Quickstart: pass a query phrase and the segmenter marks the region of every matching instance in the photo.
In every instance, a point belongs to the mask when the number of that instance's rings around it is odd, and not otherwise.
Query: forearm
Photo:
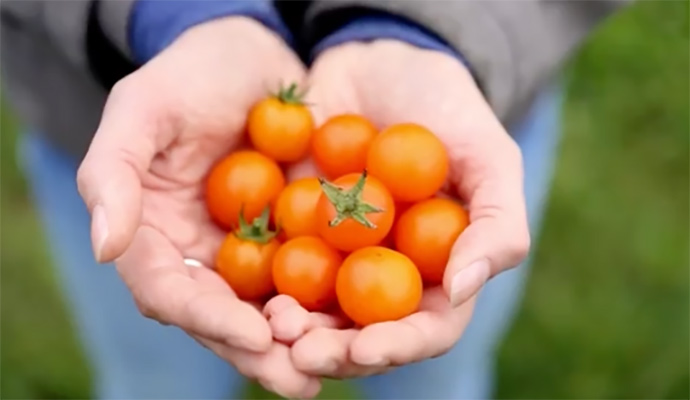
[[[328,34],[328,30],[342,22],[343,15],[356,15],[374,11],[384,12],[414,21],[426,27],[450,44],[465,58],[495,111],[503,121],[511,121],[520,115],[534,95],[591,30],[603,19],[628,1],[603,0],[595,1],[562,1],[533,0],[516,2],[494,1],[440,1],[428,2],[385,0],[316,0],[306,12],[306,38],[312,38]]]

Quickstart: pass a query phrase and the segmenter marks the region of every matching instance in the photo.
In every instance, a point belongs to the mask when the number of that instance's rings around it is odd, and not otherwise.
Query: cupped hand
[[[204,204],[204,177],[216,161],[241,145],[245,117],[252,105],[281,84],[304,79],[304,69],[299,60],[278,37],[258,23],[242,17],[230,17],[206,23],[190,29],[156,57],[114,87],[107,102],[100,125],[78,173],[78,188],[92,216],[92,239],[96,259],[101,262],[113,261],[143,314],[162,323],[178,326],[233,365],[244,375],[256,379],[268,389],[288,397],[312,397],[321,389],[319,380],[297,371],[290,360],[288,347],[273,341],[268,322],[257,306],[239,300],[228,285],[209,268],[225,234],[210,220]],[[198,261],[186,265],[186,258]]]
[[[393,40],[379,40],[374,42],[345,44],[327,51],[317,59],[310,73],[311,100],[317,124],[336,114],[353,113],[364,115],[380,128],[403,122],[419,123],[434,132],[446,146],[451,165],[445,193],[458,198],[469,208],[470,224],[454,245],[441,286],[425,290],[419,312],[398,321],[375,324],[359,329],[343,329],[334,319],[307,313],[295,305],[285,306],[285,299],[278,298],[266,305],[265,313],[270,316],[274,334],[285,342],[293,342],[292,359],[296,366],[307,373],[336,377],[364,376],[382,372],[389,368],[441,355],[450,349],[459,339],[470,320],[478,290],[493,276],[520,263],[527,254],[530,242],[524,198],[521,152],[492,111],[467,68],[452,56],[439,52],[424,50]],[[318,174],[312,162],[306,161],[289,172],[293,177]],[[302,317],[290,320],[284,316],[286,311]]]

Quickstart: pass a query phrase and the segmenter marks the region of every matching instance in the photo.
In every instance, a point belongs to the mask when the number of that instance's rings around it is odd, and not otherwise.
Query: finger
[[[455,242],[444,276],[444,287],[452,305],[457,306],[476,294],[488,279],[506,269],[516,266],[526,257],[530,244],[530,240],[523,186],[522,157],[519,148],[497,123],[493,132],[481,137],[481,132],[471,139],[472,143],[467,146],[465,150],[451,151],[451,162],[459,171],[453,174],[460,182],[456,187],[461,197],[467,200],[469,210],[470,224]]]
[[[292,297],[285,295],[279,295],[269,301],[264,308],[264,315],[269,319],[269,323],[275,339],[287,344],[291,344],[300,338],[307,332],[318,327],[331,328],[339,328],[344,327],[347,322],[341,315],[334,315],[316,312],[310,312],[305,309]]]
[[[306,334],[294,343],[291,349],[292,361],[297,369],[308,374],[338,379],[342,379],[367,376],[377,374],[388,370],[388,366],[367,366],[357,365],[351,362],[349,354],[349,346],[360,331],[353,329],[342,330],[325,328],[316,328]]]
[[[215,283],[209,284],[213,279],[213,271],[203,268],[194,268],[186,266],[182,256],[165,236],[155,229],[143,225],[136,233],[131,245],[116,264],[119,273],[131,291],[139,308],[144,315],[167,324],[175,325],[203,337],[253,351],[264,351],[268,349],[272,340],[270,328],[266,320],[257,309],[237,298],[229,288],[215,279]]]
[[[288,181],[292,181],[303,178],[314,177],[323,175],[311,158],[307,158],[289,166],[286,172],[286,176]]]
[[[203,345],[236,367],[241,374],[252,379],[256,379],[264,388],[283,397],[292,398],[314,398],[321,390],[321,384],[319,379],[305,374],[297,370],[291,362],[289,348],[282,344],[274,342],[268,351],[264,353],[258,353],[250,352],[201,338],[197,338]]]
[[[92,242],[96,259],[100,262],[111,261],[122,253],[129,244],[139,224],[141,213],[142,178],[148,169],[158,149],[163,148],[172,137],[171,127],[166,123],[165,114],[162,107],[152,97],[149,88],[139,86],[135,79],[127,78],[116,85],[109,98],[99,126],[77,175],[78,189],[92,216]]]
[[[471,318],[474,301],[474,297],[460,307],[454,309],[449,305],[442,290],[429,289],[421,306],[422,311],[411,315],[400,320],[375,324],[366,327],[354,338],[350,347],[350,356],[353,363],[367,367],[398,366],[420,361],[441,355],[450,350],[460,338]]]
[[[227,291],[231,292],[233,296],[237,296],[233,290],[221,276],[213,270],[196,261],[189,262],[190,259],[185,259],[185,265],[189,266],[188,272],[192,278],[198,282],[201,285],[210,290],[212,288],[216,290],[224,292]],[[250,306],[259,313],[261,313],[261,305],[255,301],[244,301],[244,303]]]
[[[293,361],[297,369],[306,373],[314,375],[327,376],[335,376],[348,362],[348,349],[349,345],[358,332],[354,329],[342,330],[323,328],[318,328],[309,332],[293,344],[291,353]]]

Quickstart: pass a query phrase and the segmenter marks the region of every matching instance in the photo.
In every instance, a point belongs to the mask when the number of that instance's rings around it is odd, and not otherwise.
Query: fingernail
[[[314,363],[313,368],[315,370],[321,371],[327,374],[335,373],[338,368],[338,363],[333,358],[327,358],[319,362]]]
[[[454,276],[451,283],[451,288],[450,301],[452,307],[457,307],[478,291],[487,281],[490,275],[490,265],[488,259],[481,259],[458,271]]]
[[[366,357],[359,357],[359,359],[355,363],[364,366],[372,367],[373,366],[382,366],[386,364],[387,363],[384,357],[380,355],[378,355],[374,354]]]
[[[102,252],[109,235],[109,231],[108,224],[104,208],[100,205],[96,205],[92,214],[92,229],[93,239],[92,237],[95,258],[100,263],[102,259]]]

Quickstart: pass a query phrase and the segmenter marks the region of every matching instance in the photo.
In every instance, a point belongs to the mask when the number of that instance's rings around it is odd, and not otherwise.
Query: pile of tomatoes
[[[380,132],[365,117],[352,114],[334,116],[317,129],[296,87],[292,85],[256,104],[248,116],[247,131],[253,149],[236,151],[217,163],[208,175],[206,198],[209,213],[216,223],[229,232],[216,257],[216,269],[242,300],[264,301],[276,293],[289,295],[310,311],[330,311],[339,308],[354,322],[360,326],[401,318],[416,311],[421,300],[424,285],[440,285],[453,243],[468,224],[467,212],[456,201],[436,196],[447,178],[449,162],[445,147],[434,134],[420,125],[407,123],[390,126]],[[287,184],[283,169],[310,156],[324,176],[299,179]]]

